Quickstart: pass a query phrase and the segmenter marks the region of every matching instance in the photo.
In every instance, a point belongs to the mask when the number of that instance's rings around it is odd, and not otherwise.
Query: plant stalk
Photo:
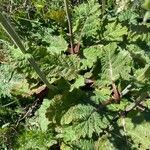
[[[71,49],[71,53],[74,53],[74,48],[73,44],[74,44],[73,38],[73,34],[72,27],[71,18],[69,10],[68,1],[66,0],[64,0],[65,9],[68,23],[69,31],[70,43]]]

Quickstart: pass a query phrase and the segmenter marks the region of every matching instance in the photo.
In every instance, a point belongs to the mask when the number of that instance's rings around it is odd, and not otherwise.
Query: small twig
[[[128,113],[140,104],[148,95],[147,93],[142,93],[137,99],[137,100],[125,109],[124,113],[127,114]]]
[[[149,108],[140,103],[137,107],[138,109],[142,111],[146,110],[150,109]]]
[[[18,16],[15,18],[19,19],[33,23],[38,23],[38,21],[32,20],[26,18],[18,17]],[[14,18],[13,17],[13,19],[14,19]],[[16,20],[15,21],[16,23]]]
[[[38,99],[31,105],[33,106],[29,107],[27,111],[23,116],[21,115],[17,121],[16,126],[17,127],[22,120],[31,115],[34,109],[35,107],[36,109],[36,107],[38,103],[37,103],[39,99]]]
[[[132,85],[130,84],[121,92],[121,96],[123,96],[127,94],[130,90],[128,89],[130,89]]]
[[[71,52],[73,55],[74,51],[74,47],[73,44],[74,46],[73,42],[74,44],[73,39],[73,34],[72,27],[71,18],[68,5],[68,1],[66,0],[64,0],[65,9],[67,17],[68,24],[69,30],[70,44],[71,48]]]
[[[13,101],[9,103],[2,106],[0,107],[6,107],[11,105],[17,102],[15,101]]]

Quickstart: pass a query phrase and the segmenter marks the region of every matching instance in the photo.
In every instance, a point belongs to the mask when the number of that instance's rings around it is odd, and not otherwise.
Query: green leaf
[[[105,46],[104,46],[103,50],[102,61],[102,74],[99,74],[101,78],[101,83],[106,84],[110,82],[111,80],[115,80],[114,81],[120,78],[120,77],[124,79],[129,80],[130,76],[131,69],[132,63],[132,59],[129,52],[128,51],[117,48],[117,44],[116,43],[112,43]]]
[[[150,124],[149,121],[150,118],[148,114],[150,113],[148,112],[144,112],[134,113],[134,117],[132,112],[128,114],[130,115],[129,116],[124,118],[122,117],[118,120],[117,124],[115,123],[112,129],[108,133],[101,137],[99,139],[95,144],[97,150],[105,150],[107,146],[108,149],[124,149],[122,150],[131,149],[147,149],[150,147],[149,140],[150,136],[149,132],[149,128],[148,128]],[[121,146],[124,145],[124,147]]]
[[[108,119],[104,117],[103,117],[99,114],[95,112],[94,112],[90,114],[89,115],[86,119],[87,120],[83,120],[82,122],[75,123],[77,124],[74,123],[73,128],[74,131],[75,129],[76,135],[79,138],[85,138],[87,136],[88,138],[92,138],[94,134],[99,135],[100,132],[102,132],[102,129],[107,127],[107,126],[109,123]]]
[[[24,150],[24,148],[29,149],[45,150],[52,146],[53,145],[57,143],[57,141],[53,139],[52,135],[53,134],[44,132],[38,131],[25,131],[27,132],[23,132],[23,134],[19,136],[20,137],[16,140],[18,140],[18,145],[16,145],[16,149],[19,145],[19,148],[20,150]]]
[[[73,18],[75,21],[73,23],[73,30],[76,40],[80,42],[84,36],[90,37],[94,37],[94,38],[98,35],[97,32],[100,28],[100,18],[99,18],[101,11],[100,12],[100,7],[99,3],[95,0],[90,0],[87,2],[83,3],[80,5],[75,7],[74,10]]]
[[[114,41],[122,41],[123,40],[123,36],[126,35],[127,35],[128,30],[127,27],[124,26],[124,28],[119,22],[118,24],[115,22],[111,22],[113,23],[109,23],[106,27],[106,31],[104,33],[104,38],[109,41],[109,40]]]
[[[46,115],[47,109],[50,105],[50,100],[46,99],[44,99],[42,105],[41,106],[37,112],[38,118],[37,117],[38,121],[38,122],[42,131],[44,131],[48,130],[48,126],[50,122],[47,118]]]
[[[100,58],[102,53],[102,49],[103,45],[98,45],[94,46],[91,46],[87,48],[86,47],[83,51],[83,54],[86,59],[82,59],[82,62],[83,66],[81,67],[85,68],[88,67],[89,68],[93,67],[94,63],[96,63],[98,58]]]
[[[72,124],[73,128],[73,129],[75,132],[77,137],[79,138],[83,137],[84,139],[87,135],[90,139],[92,137],[94,133],[97,134],[99,134],[102,129],[103,128],[107,126],[108,122],[109,122],[107,118],[103,117],[97,112],[96,111],[93,106],[79,105],[81,104],[74,106],[69,109],[64,115],[61,120],[61,124],[63,125]]]
[[[110,88],[106,87],[101,88],[103,89],[96,89],[94,92],[94,96],[91,97],[91,100],[95,103],[99,105],[100,103],[109,99],[111,94],[111,92]],[[99,85],[101,83],[96,83],[96,85]]]
[[[137,80],[142,82],[148,80],[146,81],[150,81],[150,65],[147,64],[145,67],[145,68],[137,70],[136,74],[137,78]]]
[[[127,21],[132,24],[137,24],[137,18],[140,16],[131,9],[130,10],[126,10],[121,13],[120,13],[118,17],[121,22],[123,21]]]
[[[62,125],[65,124],[69,124],[77,121],[84,120],[90,115],[88,114],[91,114],[93,110],[93,107],[92,106],[88,106],[79,104],[79,105],[71,107],[70,108],[63,116],[61,119],[61,123]],[[75,114],[77,115],[74,115]]]
[[[44,73],[48,76],[47,77],[50,81],[52,83],[63,77],[63,78],[68,80],[70,81],[76,78],[78,74],[78,72],[80,69],[80,60],[78,56],[72,55],[67,56],[65,55],[53,54],[55,55],[49,55],[45,58],[43,60],[43,64],[41,64],[41,66],[46,73]]]
[[[150,10],[150,0],[145,0],[143,4],[142,5],[143,8],[147,10]]]
[[[78,88],[85,85],[85,78],[82,76],[78,76],[76,80],[75,79],[75,84],[74,82],[71,86],[70,92],[71,91],[75,88],[79,89]]]
[[[47,50],[49,53],[53,53],[60,54],[61,52],[65,52],[67,49],[68,45],[64,38],[61,36],[56,36],[46,35],[42,40],[50,44],[47,48]]]
[[[147,11],[144,16],[143,21],[144,23],[147,22],[148,19],[150,19],[150,11]]]
[[[5,96],[11,97],[12,91],[16,85],[20,82],[22,82],[22,76],[17,74],[16,73],[13,69],[15,67],[10,65],[5,64],[1,64],[0,67],[0,73],[1,71],[0,78],[0,97],[7,97]]]
[[[70,127],[62,127],[64,128],[56,127],[55,131],[56,129],[57,134],[56,138],[58,139],[62,139],[62,137],[65,143],[72,142],[78,139],[77,138],[77,137],[75,132],[72,127],[73,126],[68,126]]]

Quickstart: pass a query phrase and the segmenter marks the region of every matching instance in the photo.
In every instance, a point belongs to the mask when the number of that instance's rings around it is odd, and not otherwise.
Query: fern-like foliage
[[[13,70],[11,69],[14,67],[6,64],[1,64],[0,67],[1,74],[0,77],[0,97],[11,97],[11,92],[14,87],[19,81],[20,79],[21,81],[21,76],[15,74],[17,73]]]
[[[18,142],[19,144],[15,146],[15,148],[19,148],[20,150],[29,149],[36,149],[41,150],[39,149],[45,150],[47,149],[53,145],[57,143],[53,138],[52,138],[50,133],[46,133],[39,131],[26,131],[19,137]],[[44,140],[41,140],[42,139]]]

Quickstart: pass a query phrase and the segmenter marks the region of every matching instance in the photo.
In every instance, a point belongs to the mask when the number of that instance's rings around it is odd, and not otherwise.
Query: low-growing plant
[[[116,0],[110,1],[84,0],[70,1],[64,0],[57,4],[55,1],[49,2],[45,0],[41,1],[35,1],[33,0],[24,6],[23,10],[30,6],[34,11],[20,17],[22,13],[16,4],[12,9],[16,14],[10,13],[9,20],[5,14],[0,14],[0,21],[3,29],[5,29],[12,41],[0,30],[0,34],[2,46],[1,50],[6,59],[0,59],[0,68],[1,72],[0,79],[0,100],[1,106],[0,115],[1,127],[0,131],[1,149],[17,149],[21,150],[36,149],[88,150],[125,149],[140,149],[142,150],[150,148],[149,139],[150,139],[149,126],[150,116],[149,118],[150,82],[150,32],[149,16],[145,16],[149,11],[145,5],[149,4],[146,0],[143,6],[141,1],[128,1]]]

